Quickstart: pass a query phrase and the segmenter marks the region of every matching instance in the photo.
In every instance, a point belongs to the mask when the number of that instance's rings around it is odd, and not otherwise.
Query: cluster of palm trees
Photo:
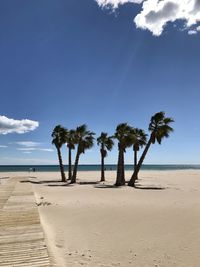
[[[128,184],[130,186],[135,186],[135,183],[138,178],[138,174],[148,151],[151,145],[157,142],[161,144],[162,139],[169,136],[173,129],[170,125],[174,121],[172,118],[166,117],[164,112],[159,112],[152,116],[149,125],[149,133],[150,131],[149,139],[144,130],[132,127],[126,123],[122,123],[117,126],[114,135],[110,136],[103,131],[97,139],[97,143],[100,147],[101,161],[101,181],[105,181],[105,172],[104,161],[108,151],[111,151],[114,145],[114,139],[116,139],[118,143],[118,160],[117,167],[116,186],[120,186],[125,185],[125,182],[124,154],[127,148],[132,147],[134,152],[134,172]],[[68,150],[68,179],[72,183],[76,183],[77,173],[80,156],[88,149],[92,148],[95,142],[94,133],[88,130],[86,125],[84,124],[73,130],[69,130],[59,125],[55,127],[52,133],[52,144],[54,144],[57,150],[58,157],[62,181],[65,182],[66,178],[63,165],[61,153],[61,147],[66,143]],[[77,147],[75,160],[72,172],[72,151]],[[145,147],[138,162],[137,158],[138,152],[144,145]]]

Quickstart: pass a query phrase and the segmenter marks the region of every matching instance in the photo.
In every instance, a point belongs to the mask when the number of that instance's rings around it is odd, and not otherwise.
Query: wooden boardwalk
[[[49,267],[50,263],[47,248],[45,244],[44,234],[40,222],[39,214],[31,184],[26,182],[27,179],[19,178],[10,178],[4,185],[0,185],[0,266],[3,267]]]

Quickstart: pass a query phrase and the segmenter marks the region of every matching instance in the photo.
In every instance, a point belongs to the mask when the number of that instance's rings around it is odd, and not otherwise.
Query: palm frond
[[[162,140],[164,137],[168,138],[171,132],[175,131],[174,130],[169,124],[173,123],[174,121],[173,119],[169,117],[165,117],[165,112],[159,112],[152,116],[151,118],[149,126],[149,130],[152,134],[152,143],[155,143],[156,140],[160,145],[162,141]]]
[[[105,157],[107,156],[107,151],[106,150],[111,151],[113,147],[114,143],[112,139],[114,138],[111,136],[107,136],[109,135],[105,132],[101,132],[101,134],[97,139],[97,145],[101,146],[101,150],[105,150],[106,151],[106,153],[103,154],[105,154],[104,158]]]
[[[84,124],[76,128],[74,136],[75,136],[75,141],[78,145],[79,154],[80,153],[85,153],[85,150],[90,149],[94,144],[94,137],[95,133],[88,130],[86,124]]]
[[[56,147],[60,148],[65,142],[66,144],[66,134],[68,130],[60,125],[57,125],[53,130],[52,134],[51,135],[53,139],[52,140],[52,145],[53,143]]]

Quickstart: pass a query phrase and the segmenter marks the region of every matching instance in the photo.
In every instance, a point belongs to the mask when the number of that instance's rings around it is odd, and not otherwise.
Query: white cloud
[[[0,145],[0,148],[7,148],[9,146],[4,145]]]
[[[189,35],[193,35],[197,34],[197,31],[195,30],[189,30],[188,33]]]
[[[200,26],[195,27],[197,28],[192,29],[191,28],[188,32],[189,35],[196,35],[200,30]]]
[[[142,11],[135,17],[134,22],[138,28],[147,29],[151,31],[153,35],[157,36],[161,35],[167,23],[176,21],[181,19],[185,24],[185,26],[188,30],[192,26],[196,25],[200,19],[200,7],[199,0],[165,0],[161,1],[157,0],[146,0],[143,4]]]
[[[49,152],[53,152],[54,150],[50,148],[42,148],[28,147],[24,147],[22,148],[17,148],[18,151],[27,151],[25,152],[30,151],[28,152],[33,151],[42,151]]]
[[[37,148],[33,148],[29,147],[31,148],[17,148],[17,150],[22,151],[35,151],[36,149]]]
[[[53,152],[54,150],[55,149],[47,148],[42,148],[38,150],[40,150],[40,151]]]
[[[0,116],[0,134],[7,135],[5,134],[11,133],[15,133],[22,134],[31,131],[35,130],[39,125],[39,122],[26,119],[18,120],[12,119],[5,116]]]
[[[42,143],[30,141],[20,141],[18,142],[14,142],[17,144],[21,146],[28,147],[35,147],[40,145]]]
[[[115,1],[109,0],[105,1],[101,0],[96,0],[100,6],[105,6],[109,4],[114,8],[117,8],[119,4],[123,4],[129,2],[136,3],[142,3],[141,7],[141,11],[138,13],[134,19],[137,28],[139,28],[151,31],[153,35],[157,36],[161,35],[165,27],[169,22],[173,23],[178,20],[182,20],[185,25],[184,28],[187,29],[189,34],[194,34],[200,31],[198,23],[200,22],[200,0],[156,0],[134,1]]]
[[[122,5],[126,3],[141,3],[145,0],[95,0],[98,4],[99,6],[104,7],[108,7],[110,6],[115,9],[116,7],[117,9],[119,5]]]

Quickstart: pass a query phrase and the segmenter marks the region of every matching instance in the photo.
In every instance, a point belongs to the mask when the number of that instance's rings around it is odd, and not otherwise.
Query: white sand
[[[144,189],[136,189],[128,187],[116,188],[111,188],[101,185],[88,184],[69,186],[64,186],[59,182],[36,184],[34,186],[38,203],[41,202],[39,209],[43,226],[46,234],[49,249],[54,258],[55,266],[61,267],[65,266],[69,267],[84,266],[96,267],[101,266],[109,267],[113,266],[156,267],[200,267],[200,261],[200,171],[143,171],[140,175],[140,185]],[[60,173],[36,173],[32,174],[34,181],[60,180]],[[100,172],[79,172],[79,181],[85,182],[98,180]],[[108,171],[106,174],[108,182],[104,185],[112,185],[115,179],[116,172]],[[8,176],[12,174],[1,173],[0,176]],[[130,177],[131,173],[127,171],[126,176]],[[27,173],[18,173],[18,175],[27,175]]]

